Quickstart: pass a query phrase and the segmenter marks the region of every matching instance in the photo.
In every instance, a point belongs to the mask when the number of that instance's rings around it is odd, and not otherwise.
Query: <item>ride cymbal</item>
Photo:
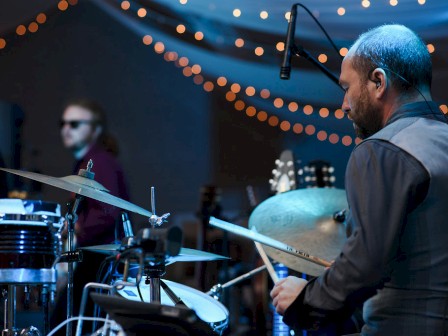
[[[259,204],[252,213],[249,219],[249,227],[259,233],[289,245],[298,250],[303,250],[314,256],[330,261],[335,259],[339,254],[346,239],[346,232],[345,223],[334,220],[334,214],[348,208],[345,191],[340,189],[320,188],[310,188],[290,191],[272,197]],[[317,276],[323,273],[325,268],[274,248],[266,247],[265,252],[273,259],[296,271],[310,275]]]
[[[223,256],[203,251],[187,248],[181,248],[179,254],[175,256],[168,257],[166,261],[166,265],[176,262],[192,262],[207,261],[224,260],[230,258]],[[112,255],[117,254],[123,251],[122,245],[118,244],[107,244],[101,245],[83,247],[79,249],[105,254],[108,255]]]

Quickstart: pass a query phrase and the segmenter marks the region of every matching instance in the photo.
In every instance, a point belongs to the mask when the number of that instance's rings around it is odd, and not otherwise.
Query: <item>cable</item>
[[[339,55],[342,60],[343,58],[342,54],[341,56],[339,50],[329,35],[325,29],[320,23],[317,19],[307,7],[300,3],[297,3],[292,6],[299,6],[305,9],[307,13],[311,16],[322,31],[325,35],[335,50],[338,55]]]
[[[377,68],[380,68],[386,71],[388,71],[392,73],[407,84],[412,88],[417,91],[424,100],[428,107],[431,112],[435,114],[436,113],[432,110],[431,106],[426,98],[423,94],[416,86],[411,83],[405,78],[396,72],[386,67],[382,67],[380,66]],[[372,74],[375,69],[373,69],[369,71],[368,76],[369,81],[377,82],[370,78]],[[443,116],[448,120],[448,116],[445,115],[439,107],[439,109]]]
[[[52,330],[50,332],[47,336],[51,336],[53,335],[64,326],[68,323],[75,321],[88,321],[99,322],[103,322],[106,324],[112,325],[113,321],[109,319],[104,318],[84,317],[72,317],[62,322]],[[115,324],[119,329],[119,331],[124,333],[124,331],[120,325],[116,324]]]

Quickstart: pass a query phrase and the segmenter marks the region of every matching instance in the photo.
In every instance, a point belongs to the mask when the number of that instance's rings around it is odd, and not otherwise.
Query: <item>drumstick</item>
[[[212,216],[209,221],[210,225],[214,226],[238,235],[251,239],[260,243],[277,249],[290,254],[322,266],[326,267],[330,267],[331,263],[324,259],[313,256],[306,252],[302,250],[298,250],[293,247],[283,243],[271,238],[250,230],[243,227],[232,224],[216,218]]]
[[[256,248],[266,267],[271,278],[274,283],[274,284],[278,282],[280,280],[279,279],[272,264],[269,259],[261,244],[255,241],[254,243]]]

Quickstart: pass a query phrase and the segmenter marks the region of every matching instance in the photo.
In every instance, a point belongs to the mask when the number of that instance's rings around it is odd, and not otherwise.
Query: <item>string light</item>
[[[240,92],[241,88],[242,87],[238,84],[237,83],[233,83],[231,86],[231,91],[235,93],[235,94]]]
[[[318,132],[317,135],[318,140],[323,141],[325,141],[327,138],[327,132],[322,130]]]
[[[236,110],[241,111],[245,108],[245,103],[241,100],[237,100],[234,105]]]
[[[235,46],[239,48],[243,47],[244,45],[244,40],[241,38],[237,38],[235,41]]]
[[[206,81],[203,85],[203,87],[206,92],[209,92],[213,91],[214,88],[214,84],[210,81]]]
[[[346,11],[345,12],[345,8],[341,7],[340,6],[337,10],[337,14],[341,16],[342,16],[344,15]]]
[[[311,115],[313,112],[313,107],[310,105],[305,105],[303,108],[303,112],[307,115]]]
[[[141,8],[137,11],[137,15],[141,18],[145,17],[147,14],[147,10],[145,8]]]
[[[256,91],[254,87],[250,86],[248,86],[245,91],[246,95],[249,96],[254,96]]]
[[[130,8],[130,2],[128,1],[122,1],[121,4],[121,8],[124,10],[129,10]]]
[[[285,132],[289,131],[291,129],[291,125],[290,122],[286,121],[282,121],[280,124],[280,129]]]
[[[299,106],[298,105],[296,102],[290,102],[288,105],[288,107],[289,111],[294,113],[295,112],[297,111]]]
[[[233,12],[233,16],[236,17],[240,17],[241,15],[241,10],[239,9],[234,9]]]
[[[37,23],[42,24],[44,24],[46,22],[47,18],[45,14],[43,13],[39,13],[36,17],[36,19]]]
[[[38,24],[35,22],[31,22],[28,27],[28,30],[32,33],[34,33],[38,31]]]
[[[344,57],[346,56],[348,52],[348,48],[343,47],[343,49],[342,47],[339,51],[340,55]]]
[[[246,111],[246,115],[250,117],[252,117],[256,115],[256,111],[255,107],[251,106],[247,107]]]
[[[16,31],[17,35],[21,36],[25,34],[26,32],[26,27],[23,25],[19,25],[16,29]]]
[[[265,20],[266,19],[268,18],[268,12],[266,11],[261,11],[260,14],[260,18]]]
[[[149,35],[145,35],[142,40],[144,41],[142,42],[146,45],[150,45],[153,41],[153,38]]]
[[[222,87],[226,85],[227,83],[227,79],[225,77],[221,76],[222,77],[217,78],[217,84]]]
[[[264,49],[261,47],[256,47],[254,51],[257,56],[262,56],[264,52]]]
[[[319,62],[324,63],[326,63],[328,59],[328,57],[324,54],[320,54],[318,57]]]
[[[196,40],[200,41],[201,40],[204,38],[204,34],[202,32],[198,31],[199,32],[196,32],[194,36]]]
[[[316,131],[315,126],[310,124],[311,125],[307,125],[305,128],[305,133],[309,135],[313,135]]]
[[[249,117],[254,117],[261,122],[268,121],[268,124],[273,127],[279,127],[283,132],[291,131],[296,134],[304,133],[310,136],[316,136],[319,141],[328,141],[333,144],[340,143],[345,146],[350,146],[354,143],[359,144],[362,140],[348,135],[341,135],[334,133],[330,134],[325,130],[316,130],[315,126],[311,124],[305,125],[301,123],[296,123],[292,124],[286,120],[281,121],[278,116],[274,115],[269,116],[267,112],[263,111],[257,111],[256,107],[252,106],[246,106],[244,99],[238,99],[237,94],[244,94],[248,97],[253,97],[257,91],[262,99],[269,99],[271,95],[270,91],[265,88],[257,90],[252,86],[248,86],[242,93],[240,84],[236,83],[231,83],[229,90],[225,92],[225,97],[227,101],[232,102],[236,111],[243,111]],[[165,53],[163,58],[167,61],[175,61],[176,66],[182,67],[183,74],[187,77],[193,76],[193,82],[198,85],[202,85],[204,91],[211,92],[215,89],[215,85],[211,80],[206,81],[202,75],[200,75],[201,69],[200,65],[196,64],[190,67],[188,66],[189,60],[185,57],[178,58],[177,52],[165,52],[165,48],[162,42],[157,42],[154,46],[155,53]],[[215,79],[217,86],[224,88],[229,85],[226,77],[221,76]],[[299,103],[292,101],[287,104],[287,109],[292,113],[299,111]],[[321,107],[318,111],[319,118],[327,118],[330,114],[330,110],[325,107]],[[276,97],[273,101],[274,106],[279,109],[284,107],[285,103],[282,98]],[[335,109],[332,115],[335,119],[342,119],[346,116],[341,109]],[[310,115],[314,112],[314,107],[308,104],[303,107],[303,115]],[[243,38],[237,38],[235,41],[235,47],[241,48],[246,44]],[[262,46],[254,48],[255,54],[259,56],[263,55],[264,51]],[[186,26],[179,24],[176,28],[177,33],[182,33],[186,32]],[[278,42],[276,45],[276,51],[284,51],[284,42]],[[320,62],[324,63],[328,61],[328,57],[324,53],[318,56]],[[341,48],[339,52],[341,56],[345,56],[348,52],[348,48]],[[198,41],[203,39],[203,34],[200,32],[196,32],[195,37]],[[241,10],[236,9],[232,12],[235,17],[241,16]],[[345,8],[341,7],[338,10],[338,15],[345,15]],[[441,105],[441,109],[444,113],[448,113],[448,107],[445,105]],[[370,6],[370,1],[363,0],[363,6],[366,7]],[[268,17],[267,13],[260,12],[260,17]],[[289,20],[290,16],[290,11],[285,14],[285,19]],[[428,50],[435,49],[433,45],[428,44]],[[198,33],[202,34],[201,38],[197,38]],[[152,38],[146,43],[151,44]]]
[[[276,108],[280,108],[283,107],[284,103],[283,99],[281,98],[276,98],[273,103],[273,104]]]
[[[281,52],[283,52],[285,48],[285,46],[284,42],[278,42],[276,45],[276,49]]]
[[[257,114],[257,119],[262,122],[267,120],[268,116],[266,112],[264,111],[259,111]]]
[[[234,92],[230,91],[229,90],[226,94],[226,100],[230,102],[234,101],[236,98],[236,94]]]
[[[362,3],[361,3],[364,8],[368,8],[370,5],[370,1],[366,0],[363,0]]]
[[[65,0],[61,0],[58,4],[58,9],[62,11],[63,11],[67,10],[69,5],[67,1]]]
[[[201,75],[195,75],[193,78],[193,82],[197,85],[201,85],[204,81],[204,77]]]
[[[200,74],[202,70],[201,66],[197,64],[195,64],[192,66],[192,70],[193,74]]]
[[[268,99],[270,96],[270,91],[267,89],[262,89],[260,92],[260,96],[265,99]]]

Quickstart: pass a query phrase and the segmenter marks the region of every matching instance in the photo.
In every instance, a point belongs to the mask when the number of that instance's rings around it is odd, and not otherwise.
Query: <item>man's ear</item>
[[[375,81],[377,91],[382,94],[386,89],[388,85],[388,80],[386,72],[381,68],[377,68],[372,71],[370,80],[371,79],[374,83]]]

